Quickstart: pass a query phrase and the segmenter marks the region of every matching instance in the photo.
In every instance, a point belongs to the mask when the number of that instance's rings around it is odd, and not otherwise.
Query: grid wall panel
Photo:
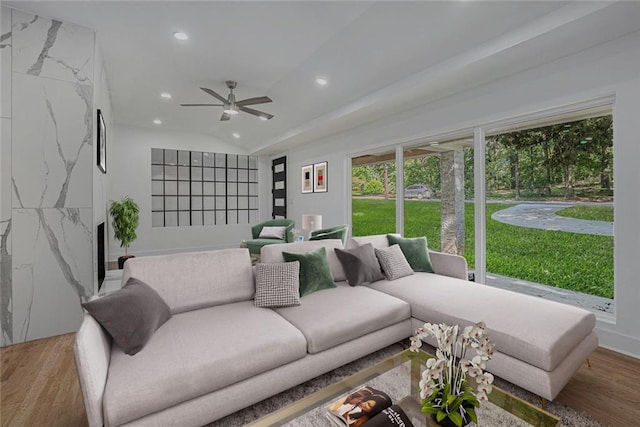
[[[152,148],[151,153],[151,181],[152,227],[197,226],[240,224],[250,224],[258,221],[258,159],[254,156]]]

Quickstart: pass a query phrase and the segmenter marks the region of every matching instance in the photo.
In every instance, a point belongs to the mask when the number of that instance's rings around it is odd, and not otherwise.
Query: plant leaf
[[[478,422],[477,416],[475,412],[474,408],[470,407],[472,408],[465,408],[466,413],[467,413],[472,421],[477,424]]]
[[[439,410],[430,405],[425,405],[422,407],[422,411],[423,413],[432,414],[437,414]]]
[[[463,419],[460,413],[456,411],[457,412],[450,412],[448,415],[449,419],[458,427],[461,427],[462,425]]]

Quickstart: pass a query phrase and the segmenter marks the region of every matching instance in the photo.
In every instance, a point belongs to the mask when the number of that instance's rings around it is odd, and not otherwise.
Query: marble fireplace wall
[[[82,317],[80,302],[93,294],[94,285],[93,264],[93,197],[92,178],[94,163],[93,125],[94,115],[94,32],[86,28],[2,7],[2,119],[0,220],[2,236],[0,251],[2,266],[2,303],[1,307],[2,345],[6,345],[76,331]]]
[[[0,144],[0,325],[1,329],[0,346],[4,346],[13,343],[12,290],[12,209],[11,166],[11,102],[12,48],[11,9],[1,6],[0,11]]]

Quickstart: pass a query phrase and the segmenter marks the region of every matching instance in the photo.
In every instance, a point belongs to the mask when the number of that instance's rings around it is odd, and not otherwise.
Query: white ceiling
[[[360,1],[238,2],[94,1],[85,2],[31,1],[11,2],[2,3],[49,17],[75,23],[94,29],[103,54],[112,100],[115,123],[209,134],[221,140],[237,144],[250,151],[273,152],[386,117],[392,112],[406,110],[547,62],[636,31],[640,31],[640,2],[482,1],[364,2]],[[237,80],[236,99],[267,95],[275,102],[254,107],[276,116],[267,122],[243,113],[226,122],[220,122],[220,107],[179,107],[180,103],[213,103],[217,101],[198,89],[202,85],[226,96],[225,79]],[[185,42],[176,41],[171,34],[181,30],[191,37]],[[329,84],[322,88],[314,83],[317,76],[327,77]],[[168,101],[159,97],[163,90],[174,96]],[[160,127],[151,123],[156,117],[162,120]],[[242,136],[234,140],[234,131]]]

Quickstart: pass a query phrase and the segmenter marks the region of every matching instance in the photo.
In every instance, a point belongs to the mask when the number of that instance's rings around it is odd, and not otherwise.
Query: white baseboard
[[[636,358],[640,358],[640,339],[611,330],[609,325],[605,325],[598,323],[596,326],[596,331],[599,341],[599,346],[629,356]]]

